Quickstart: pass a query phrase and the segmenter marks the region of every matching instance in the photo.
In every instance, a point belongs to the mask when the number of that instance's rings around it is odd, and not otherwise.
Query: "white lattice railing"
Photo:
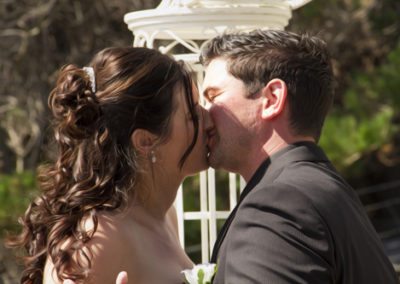
[[[194,189],[187,188],[183,189],[181,185],[179,189],[175,203],[178,216],[178,224],[180,241],[183,247],[185,247],[185,221],[194,220],[200,220],[201,232],[201,261],[204,263],[208,261],[217,236],[217,220],[226,219],[237,203],[238,187],[240,192],[244,189],[245,184],[242,178],[239,179],[239,184],[238,186],[237,175],[229,172],[229,210],[219,211],[216,207],[216,173],[214,169],[211,168],[206,171],[201,172],[198,177],[200,189],[199,191],[200,205],[200,211],[195,211],[185,212],[183,206],[184,203],[183,190],[192,190]]]

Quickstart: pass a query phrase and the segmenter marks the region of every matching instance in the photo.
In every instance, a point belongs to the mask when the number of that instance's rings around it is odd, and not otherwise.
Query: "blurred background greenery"
[[[124,14],[131,11],[155,8],[161,1],[151,0],[0,0],[0,205],[0,233],[3,237],[6,230],[15,230],[17,217],[22,214],[28,203],[37,192],[35,170],[39,164],[52,158],[52,152],[49,147],[49,120],[47,108],[47,97],[54,83],[57,70],[67,62],[85,66],[94,53],[105,47],[132,45],[133,37],[123,21]],[[293,13],[293,18],[287,30],[316,34],[326,41],[332,54],[336,81],[336,95],[334,107],[326,122],[320,143],[339,170],[357,190],[363,193],[374,192],[362,200],[366,204],[371,201],[381,203],[376,189],[390,193],[384,197],[397,201],[391,211],[399,217],[400,162],[400,0],[315,0]],[[200,225],[196,220],[185,223],[187,229],[186,244],[192,248],[189,252],[194,261],[199,261]],[[185,210],[195,210],[199,208],[197,178],[190,178],[185,181]],[[227,173],[217,172],[218,208],[227,209]],[[371,218],[380,214],[371,211]]]

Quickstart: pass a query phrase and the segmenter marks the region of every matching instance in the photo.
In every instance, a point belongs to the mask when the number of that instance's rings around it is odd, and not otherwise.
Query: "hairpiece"
[[[95,93],[96,91],[96,85],[94,69],[91,67],[83,67],[84,72],[88,75],[90,80],[92,92]]]

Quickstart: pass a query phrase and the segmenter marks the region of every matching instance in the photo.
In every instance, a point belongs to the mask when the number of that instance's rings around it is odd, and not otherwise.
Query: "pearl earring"
[[[156,163],[157,159],[153,150],[151,152],[151,161],[153,164]]]

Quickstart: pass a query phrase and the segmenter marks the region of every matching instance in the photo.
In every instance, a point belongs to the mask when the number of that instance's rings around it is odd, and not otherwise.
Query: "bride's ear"
[[[279,79],[271,79],[267,84],[262,90],[262,118],[269,120],[274,118],[283,112],[284,107],[286,103],[287,93],[287,88],[286,84],[283,80]]]
[[[135,150],[144,156],[148,156],[152,149],[154,149],[158,140],[158,136],[144,129],[135,129],[131,136],[131,141]]]

